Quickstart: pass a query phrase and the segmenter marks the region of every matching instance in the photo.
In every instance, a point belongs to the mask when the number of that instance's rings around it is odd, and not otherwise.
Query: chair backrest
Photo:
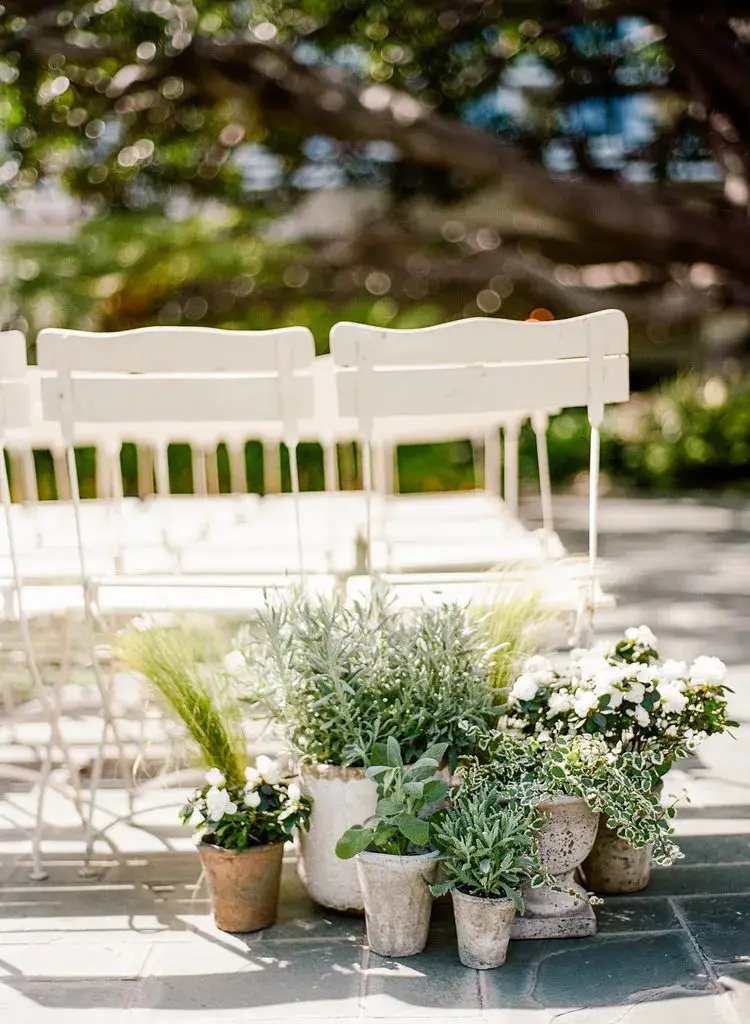
[[[53,329],[41,331],[37,343],[39,369],[55,373],[42,379],[42,396],[45,418],[60,422],[68,444],[72,444],[75,422],[94,424],[228,423],[276,420],[283,424],[284,440],[296,444],[298,420],[313,413],[313,386],[308,370],[315,356],[312,334],[303,327],[254,332],[191,327],[152,327],[116,333],[94,333]]]
[[[0,445],[5,443],[5,432],[9,430],[28,427],[31,422],[31,402],[27,374],[26,344],[24,335],[18,331],[0,332]]]
[[[473,318],[415,330],[387,329],[345,322],[336,324],[331,331],[331,352],[336,365],[340,415],[358,417],[363,435],[371,438],[375,421],[392,417],[518,412],[541,409],[587,406],[592,423],[600,421],[604,404],[625,401],[629,396],[628,373],[628,331],[625,317],[619,310],[609,310],[564,320],[544,322],[524,322],[487,318]]]

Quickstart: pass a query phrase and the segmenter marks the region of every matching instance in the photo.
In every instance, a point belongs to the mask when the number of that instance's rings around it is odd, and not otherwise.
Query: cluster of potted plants
[[[386,956],[410,956],[426,946],[432,897],[452,893],[461,961],[471,967],[496,967],[504,961],[509,939],[587,935],[595,932],[595,892],[630,891],[647,883],[651,861],[668,865],[681,855],[672,838],[675,804],[661,801],[662,777],[677,758],[689,753],[705,735],[728,729],[725,670],[719,659],[699,658],[692,665],[660,660],[652,633],[642,626],[611,647],[576,652],[559,663],[537,655],[528,658],[528,632],[518,628],[505,644],[481,611],[451,606],[399,613],[381,592],[363,604],[296,596],[270,602],[262,615],[242,629],[232,650],[218,658],[179,629],[132,630],[123,639],[123,653],[185,723],[208,775],[181,813],[200,829],[199,851],[211,889],[218,926],[232,931],[267,927],[275,918],[283,842],[294,836],[301,875],[313,899],[333,909],[365,912],[370,947]],[[297,764],[287,776],[263,754],[250,764],[242,724],[248,713],[276,721]],[[247,876],[240,865],[252,859],[257,867]],[[530,628],[539,623],[530,610]]]

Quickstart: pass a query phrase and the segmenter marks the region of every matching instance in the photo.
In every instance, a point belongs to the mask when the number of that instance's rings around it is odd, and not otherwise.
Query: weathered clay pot
[[[284,842],[248,848],[244,851],[229,850],[202,842],[198,849],[210,892],[213,914],[217,927],[227,932],[248,932],[260,930],[276,923]]]
[[[648,885],[651,873],[652,850],[650,846],[638,849],[611,830],[602,819],[592,850],[581,867],[587,886],[596,893],[614,895],[640,891]]]
[[[364,898],[368,943],[372,951],[383,956],[409,956],[421,952],[426,944],[431,914],[432,896],[428,886],[436,881],[439,855],[436,851],[418,856],[399,856],[367,852],[357,854],[356,863]]]
[[[511,933],[511,927],[516,911],[515,903],[509,898],[488,898],[465,894],[454,888],[452,894],[458,944],[459,959],[464,966],[475,969],[491,969],[504,965]]]
[[[599,817],[581,797],[559,796],[537,805],[547,818],[539,834],[539,850],[541,863],[563,888],[585,895],[585,890],[574,882],[575,871],[591,850],[596,836]],[[556,892],[545,885],[536,888],[524,887],[525,912],[523,917],[517,917],[512,926],[512,938],[525,939],[579,937],[596,933],[596,920],[592,908],[576,896]]]
[[[341,911],[363,911],[364,905],[356,864],[353,859],[343,860],[336,856],[335,847],[342,834],[353,825],[361,824],[375,813],[377,798],[377,785],[366,777],[364,769],[315,764],[300,766],[299,776],[301,789],[314,800],[309,831],[298,830],[299,868],[300,877],[311,897],[321,905]]]

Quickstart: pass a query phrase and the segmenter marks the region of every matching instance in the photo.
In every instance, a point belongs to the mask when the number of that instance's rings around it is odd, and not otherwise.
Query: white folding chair
[[[586,406],[590,425],[589,570],[577,627],[579,635],[592,627],[596,588],[598,484],[599,476],[599,432],[605,404],[625,401],[629,397],[627,320],[619,310],[609,310],[561,321],[521,322],[479,317],[416,330],[386,329],[351,323],[336,324],[331,332],[331,352],[336,365],[340,415],[357,417],[363,444],[363,476],[366,499],[368,573],[372,566],[372,446],[382,424],[393,418],[466,414],[496,414]]]

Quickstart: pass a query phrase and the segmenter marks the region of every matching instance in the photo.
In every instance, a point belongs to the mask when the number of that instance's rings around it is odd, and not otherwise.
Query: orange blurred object
[[[530,314],[527,319],[527,322],[532,321],[540,322],[547,321],[553,321],[555,318],[553,314],[548,310],[544,308],[535,308]]]

